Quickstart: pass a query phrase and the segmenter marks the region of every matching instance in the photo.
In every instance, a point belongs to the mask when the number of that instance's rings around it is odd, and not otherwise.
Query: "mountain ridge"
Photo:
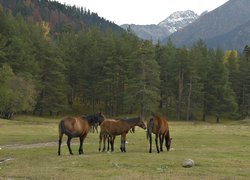
[[[168,37],[174,32],[175,32],[191,23],[200,17],[194,12],[190,10],[185,10],[187,11],[177,11],[173,13],[165,19],[157,24],[145,25],[125,24],[121,25],[122,28],[127,29],[129,26],[133,32],[139,37],[146,40],[151,40],[155,43],[164,39]]]
[[[212,11],[202,16],[193,23],[174,33],[170,37],[173,43],[177,46],[190,46],[197,40],[201,39],[208,43],[210,48],[223,47],[224,49],[239,48],[237,44],[233,47],[232,45],[226,45],[225,40],[230,44],[232,43],[229,38],[227,34],[231,34],[230,32],[233,32],[238,27],[242,26],[247,23],[250,19],[250,10],[249,12],[250,4],[250,0],[229,0],[229,1]],[[242,41],[241,44],[246,44],[248,41]],[[168,42],[166,38],[163,42],[164,43]],[[236,32],[232,34],[238,34]]]
[[[27,20],[35,23],[39,23],[43,21],[48,23],[49,26],[53,33],[55,34],[60,31],[69,30],[78,31],[92,27],[96,27],[103,31],[108,30],[106,29],[111,29],[115,32],[119,33],[125,31],[121,27],[116,24],[101,17],[96,13],[92,12],[89,10],[82,7],[71,6],[63,4],[59,2],[50,0],[10,0],[12,1],[6,0],[0,0],[0,4],[4,9],[10,13],[15,16],[19,14],[23,16]]]

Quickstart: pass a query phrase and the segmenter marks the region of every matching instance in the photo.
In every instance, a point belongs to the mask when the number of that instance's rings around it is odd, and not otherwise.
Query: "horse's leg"
[[[108,135],[107,140],[108,143],[107,147],[107,151],[109,151],[109,147],[110,149],[112,139],[110,135]]]
[[[84,154],[83,147],[84,141],[87,136],[87,133],[85,133],[82,137],[82,141],[81,150],[81,154]]]
[[[169,138],[166,134],[164,138],[165,138],[165,144],[167,151],[169,151],[167,146],[168,144],[168,140]]]
[[[120,149],[122,153],[123,151],[123,138],[121,134],[121,140]]]
[[[82,148],[83,144],[83,136],[81,136],[80,138],[79,136],[80,143],[79,150],[79,154],[83,154],[83,146]]]
[[[124,135],[123,133],[121,136],[121,147],[120,148],[121,152],[126,152],[125,149],[125,144],[126,134]]]
[[[95,124],[95,128],[97,133],[98,133],[98,124]]]
[[[126,152],[126,147],[125,149],[126,141],[126,134],[124,135],[123,148],[123,152]]]
[[[102,133],[100,131],[99,138],[99,153],[101,149],[102,137],[103,139],[102,134]]]
[[[150,146],[149,149],[149,153],[152,153],[152,134],[150,132],[149,137],[149,142]]]
[[[72,137],[68,136],[68,137],[67,143],[68,149],[71,155],[73,155],[70,145],[70,144]]]
[[[159,152],[158,140],[159,134],[155,134],[155,142],[158,154],[160,151]]]
[[[164,138],[164,134],[160,134],[159,136],[160,144],[160,151],[163,152],[163,147],[162,149]]]
[[[61,154],[61,145],[62,141],[63,133],[60,132],[59,135],[58,148],[58,156],[62,155]]]
[[[109,135],[105,134],[103,136],[103,151],[102,149],[103,153],[106,149],[106,141],[108,137],[108,136]]]
[[[114,144],[115,136],[111,136],[111,152],[115,151],[114,150]]]

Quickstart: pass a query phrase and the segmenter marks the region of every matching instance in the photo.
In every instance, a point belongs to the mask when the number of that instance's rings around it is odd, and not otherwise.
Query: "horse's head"
[[[99,112],[101,113],[97,113],[97,115],[99,126],[106,118],[103,113]]]
[[[169,151],[171,147],[171,144],[172,138],[168,138],[167,141],[167,145],[166,143],[167,149],[167,151]]]
[[[136,125],[142,128],[142,129],[146,129],[146,127],[145,123],[141,120],[140,119]]]

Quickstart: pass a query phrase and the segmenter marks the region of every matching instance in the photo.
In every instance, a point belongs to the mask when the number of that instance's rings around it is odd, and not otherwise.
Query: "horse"
[[[101,144],[103,139],[103,150],[101,151],[105,151],[106,138],[107,139],[108,137],[111,145],[111,152],[115,151],[114,150],[114,142],[115,138],[117,135],[121,135],[121,143],[120,148],[121,152],[126,152],[125,144],[126,140],[126,135],[131,128],[135,126],[138,126],[144,129],[146,129],[146,127],[144,123],[140,117],[133,118],[124,120],[106,119],[101,123],[100,127],[101,129],[99,137],[99,152],[101,149]]]
[[[91,120],[91,127],[90,132],[95,133],[95,130],[98,134],[98,127],[104,119],[103,119],[101,122],[97,116],[89,115],[90,116],[86,115],[81,116],[84,117],[90,118],[89,119],[90,122]]]
[[[110,135],[106,137],[106,138],[108,142],[107,150],[108,152],[111,146],[111,142],[112,138]],[[131,133],[135,133],[135,126],[134,126],[128,131]],[[126,119],[114,119],[117,120],[126,120],[129,118],[124,118]]]
[[[71,155],[73,155],[73,153],[71,149],[70,144],[72,138],[79,137],[80,141],[79,154],[83,154],[83,143],[91,127],[97,118],[99,122],[102,122],[105,118],[105,117],[102,113],[98,113],[96,114],[87,116],[75,117],[66,117],[62,119],[59,123],[59,135],[58,154],[60,157],[61,153],[61,146],[63,135],[64,134],[68,136],[67,143],[68,149]]]
[[[163,147],[162,149],[164,138],[165,140],[165,145],[168,152],[170,150],[171,142],[172,138],[170,138],[169,126],[167,120],[157,115],[153,114],[152,114],[149,119],[147,123],[147,139],[149,139],[150,146],[149,151],[149,153],[152,153],[152,133],[156,134],[155,135],[155,141],[157,152],[159,153],[163,151]],[[159,152],[158,140],[159,138],[160,144],[160,150]]]

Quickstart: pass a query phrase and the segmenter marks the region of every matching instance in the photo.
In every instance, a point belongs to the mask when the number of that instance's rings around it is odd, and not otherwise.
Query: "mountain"
[[[198,19],[196,21],[171,35],[170,37],[173,43],[177,46],[184,46],[182,45],[190,46],[196,41],[200,39],[204,40],[210,48],[215,48],[219,47],[225,49],[241,49],[247,44],[249,44],[248,38],[249,34],[250,22],[250,0],[229,0],[228,2],[214,10],[205,14]],[[163,42],[167,42],[166,38]]]
[[[177,31],[194,22],[199,16],[195,13],[192,11],[189,10],[185,11],[179,11],[175,12],[172,14],[167,18],[163,21],[158,24],[159,26],[164,27],[171,33],[173,33]]]
[[[119,26],[101,17],[99,17],[97,13],[90,12],[90,10],[87,10],[81,7],[71,6],[64,5],[56,1],[42,0],[0,0],[0,4],[5,10],[11,12],[15,17],[19,14],[27,20],[35,23],[44,21],[48,23],[51,30],[54,34],[61,31],[65,30],[69,30],[78,31],[92,27],[96,27],[104,31],[110,29],[111,29],[115,32],[123,32],[124,30]]]
[[[140,38],[146,40],[151,40],[155,43],[159,40],[161,40],[167,38],[171,33],[167,28],[157,25],[154,24],[150,25],[141,25],[129,24],[125,24],[120,26],[125,29],[126,29],[130,28],[134,33],[136,35]]]
[[[164,20],[157,24],[148,25],[144,25],[126,24],[120,26],[126,30],[129,26],[133,32],[139,37],[143,39],[151,40],[154,42],[160,41],[168,37],[173,33],[193,22],[197,19],[198,19],[199,16],[195,13],[192,11],[189,10],[185,11],[179,11],[175,12],[168,17]]]

